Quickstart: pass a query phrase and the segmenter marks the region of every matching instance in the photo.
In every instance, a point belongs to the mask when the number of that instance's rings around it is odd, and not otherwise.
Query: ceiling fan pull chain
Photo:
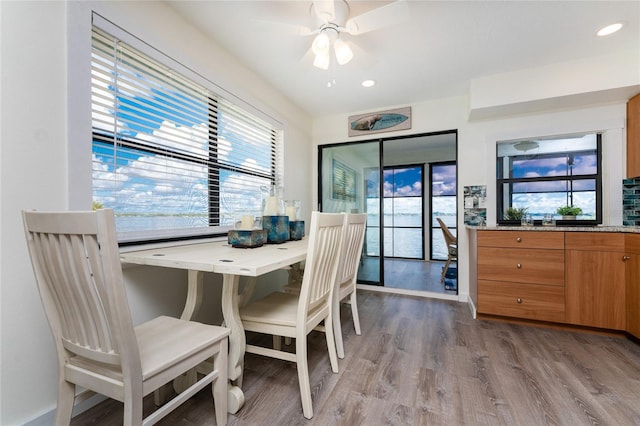
[[[331,60],[331,64],[329,72],[329,78],[327,83],[327,87],[329,88],[333,87],[336,83],[336,77],[335,79],[336,69],[336,64],[335,60]]]

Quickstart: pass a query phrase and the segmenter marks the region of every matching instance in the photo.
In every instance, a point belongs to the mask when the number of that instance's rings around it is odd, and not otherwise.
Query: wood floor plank
[[[452,374],[422,368],[419,375],[418,388],[415,405],[416,407],[416,417],[418,424],[441,425],[463,424],[463,405],[457,377]]]
[[[476,378],[464,377],[459,377],[460,396],[464,404],[463,419],[462,424],[486,426],[501,424],[509,424],[502,421],[494,404],[492,395],[494,394],[493,389],[487,389],[487,384]]]
[[[309,337],[309,362],[314,418],[306,421],[302,414],[296,367],[292,363],[248,354],[245,358],[244,390],[247,404],[236,414],[228,416],[230,426],[261,425],[524,425],[640,425],[640,344],[625,338],[473,319],[466,304],[359,290],[358,297],[362,335],[355,335],[348,305],[341,307],[346,358],[339,360],[339,374],[332,374],[323,333],[313,332]],[[216,425],[210,389],[205,389],[161,421],[160,425],[208,426]],[[72,419],[72,425],[119,425],[122,421],[122,404],[108,400]],[[154,409],[152,399],[146,398],[145,413]],[[249,336],[249,340],[266,337]]]

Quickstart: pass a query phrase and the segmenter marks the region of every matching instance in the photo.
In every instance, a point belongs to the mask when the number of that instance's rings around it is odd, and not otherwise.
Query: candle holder
[[[263,216],[262,224],[263,228],[267,233],[267,243],[276,244],[285,242],[290,239],[290,225],[288,216],[280,215],[275,215],[271,216]]]
[[[301,202],[300,200],[285,200],[285,213],[289,218],[290,222],[296,221],[300,218],[300,214]]]
[[[303,221],[298,220],[294,221],[290,221],[289,223],[290,233],[290,240],[300,240],[304,237],[305,233],[305,222]]]
[[[247,230],[262,229],[261,220],[261,214],[257,212],[251,211],[239,211],[234,213],[235,218],[234,221],[234,229],[239,230]]]
[[[232,247],[239,248],[254,248],[259,247],[267,243],[267,231],[263,229],[255,229],[249,230],[235,229],[228,232],[228,242]]]
[[[262,195],[262,212],[263,216],[277,216],[285,214],[285,209],[284,202],[282,196],[282,188],[274,185],[261,187]]]

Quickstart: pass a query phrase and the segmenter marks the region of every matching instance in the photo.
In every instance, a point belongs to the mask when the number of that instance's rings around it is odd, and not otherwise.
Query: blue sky
[[[198,213],[206,216],[208,209],[208,196],[209,190],[206,166],[150,153],[118,148],[117,158],[114,158],[113,148],[106,144],[94,144],[93,155],[93,176],[94,200],[120,212],[143,213]],[[103,72],[100,79],[94,80],[94,85],[103,87],[94,91],[93,128],[111,135],[116,128],[119,135],[144,142],[148,142],[206,160],[209,156],[208,99],[205,95],[190,97],[174,92],[170,87],[145,91],[138,86],[129,88],[118,97],[119,114],[116,120],[114,115],[115,103],[112,87],[99,82],[108,80]],[[239,137],[234,129],[239,128],[232,117],[218,116],[218,158],[260,173],[269,173],[270,151],[266,156],[267,160],[260,165],[256,160],[268,148],[255,143],[260,139],[270,141],[270,134],[265,137],[257,130],[251,135],[257,139],[243,138],[241,151],[233,148]],[[221,172],[220,178],[221,207],[230,212],[238,210],[260,210],[262,197],[260,187],[269,184],[267,180],[232,172]],[[239,192],[238,187],[248,186],[256,190]],[[130,113],[137,114],[140,119],[134,119]]]

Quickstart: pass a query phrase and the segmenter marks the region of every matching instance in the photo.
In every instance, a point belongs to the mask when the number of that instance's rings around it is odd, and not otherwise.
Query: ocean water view
[[[429,238],[433,249],[433,258],[437,260],[445,260],[447,256],[447,249],[440,227],[434,227],[431,237],[425,232],[425,252],[423,256],[422,251],[423,231],[422,214],[397,214],[395,215],[385,215],[384,252],[386,256],[409,258],[420,258],[429,259]],[[369,215],[365,250],[369,256],[379,256],[379,215]],[[442,219],[452,233],[456,236],[456,216],[435,211],[432,217],[432,223],[437,225],[436,217]]]
[[[176,216],[168,215],[137,215],[129,214],[123,215],[115,214],[116,231],[120,233],[154,230],[165,230],[191,228],[203,227],[207,227],[207,216],[203,214],[201,215],[180,215]]]

